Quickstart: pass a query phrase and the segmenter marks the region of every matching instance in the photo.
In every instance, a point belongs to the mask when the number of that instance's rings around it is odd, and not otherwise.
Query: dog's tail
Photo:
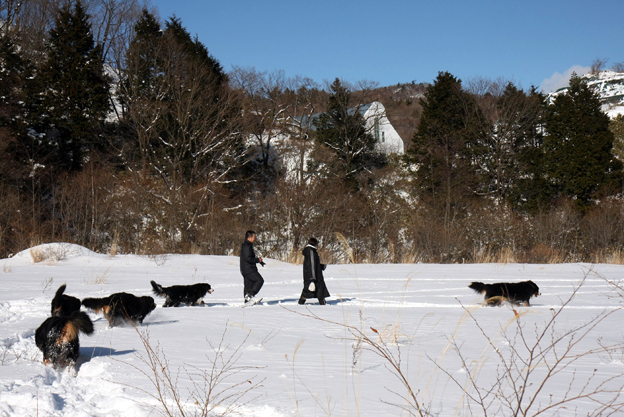
[[[486,286],[484,283],[480,282],[473,282],[467,286],[479,294],[483,294],[486,290]]]
[[[93,311],[96,313],[100,313],[102,311],[106,312],[109,308],[109,296],[104,298],[86,298],[82,300],[82,304],[84,307]]]
[[[65,283],[61,285],[56,292],[55,297],[56,298],[61,296],[64,292],[66,288],[66,284]]]
[[[92,322],[86,312],[77,311],[79,312],[73,312],[70,316],[62,331],[60,338],[56,343],[62,344],[71,342],[78,339],[78,333],[82,332],[90,336],[94,332],[94,328]]]
[[[165,297],[166,295],[162,286],[159,284],[152,280],[150,282],[152,286],[154,294],[161,297]]]

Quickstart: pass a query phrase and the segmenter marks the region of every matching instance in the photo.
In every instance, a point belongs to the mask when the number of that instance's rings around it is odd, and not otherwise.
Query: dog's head
[[[141,299],[145,309],[147,313],[145,314],[148,314],[156,308],[156,305],[154,300],[153,297],[149,296],[143,296],[139,298]]]
[[[210,294],[213,293],[214,290],[211,288],[210,284],[206,283],[203,283],[201,284],[206,293]]]
[[[541,294],[539,290],[539,287],[532,281],[527,281],[527,282],[530,286],[532,290],[532,296],[535,297],[540,296]]]

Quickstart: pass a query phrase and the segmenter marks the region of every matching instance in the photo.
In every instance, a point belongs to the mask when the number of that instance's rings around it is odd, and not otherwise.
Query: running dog
[[[181,303],[183,303],[188,306],[204,305],[203,298],[207,293],[211,293],[214,291],[208,283],[200,283],[189,285],[176,285],[168,287],[163,287],[152,280],[151,283],[155,296],[165,297],[165,301],[162,307],[179,307]]]
[[[81,303],[80,299],[75,297],[63,294],[66,288],[66,284],[62,284],[58,289],[51,303],[51,316],[68,316],[74,312],[80,311]]]
[[[76,311],[67,316],[56,316],[50,317],[44,321],[36,331],[35,336],[35,341],[37,346],[43,353],[43,362],[47,365],[52,364],[52,366],[58,369],[70,366],[74,367],[79,356],[79,331],[91,336],[94,330],[93,325],[87,313]]]
[[[118,326],[127,322],[138,323],[142,324],[145,317],[156,308],[153,297],[145,296],[138,297],[132,294],[122,293],[113,294],[103,298],[86,298],[82,300],[82,305],[96,313],[102,312],[104,316],[109,322],[110,327]]]
[[[485,302],[490,306],[500,305],[505,301],[515,304],[521,303],[525,306],[530,306],[529,298],[541,295],[539,288],[535,283],[530,280],[516,283],[503,283],[485,284],[481,282],[472,282],[468,287],[472,289],[476,292],[484,295]]]

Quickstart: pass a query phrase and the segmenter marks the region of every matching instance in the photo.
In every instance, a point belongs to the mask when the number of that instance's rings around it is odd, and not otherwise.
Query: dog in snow
[[[142,324],[145,317],[157,307],[153,298],[149,296],[144,296],[138,297],[132,294],[122,292],[113,294],[103,298],[86,298],[82,300],[82,305],[86,308],[98,313],[102,312],[104,316],[109,322],[110,327],[117,326],[129,322]]]
[[[91,336],[94,330],[93,325],[87,313],[76,311],[67,316],[54,316],[50,317],[43,322],[36,331],[35,336],[35,341],[37,346],[43,353],[43,362],[47,365],[51,364],[57,369],[69,366],[74,367],[79,356],[79,331]]]
[[[75,297],[63,294],[66,288],[66,284],[62,284],[58,289],[51,303],[51,316],[68,316],[75,312],[80,311],[81,303],[80,299]]]
[[[214,291],[208,283],[198,283],[190,285],[176,285],[167,287],[163,287],[152,280],[151,283],[155,296],[165,297],[165,301],[162,307],[178,307],[183,303],[188,306],[204,305],[203,298],[207,293],[211,293]]]
[[[472,289],[476,292],[484,295],[485,302],[490,306],[500,305],[505,301],[515,304],[521,303],[525,306],[531,306],[529,301],[531,297],[536,297],[540,295],[539,288],[535,283],[529,280],[515,283],[501,283],[485,284],[481,282],[472,282],[468,287]]]

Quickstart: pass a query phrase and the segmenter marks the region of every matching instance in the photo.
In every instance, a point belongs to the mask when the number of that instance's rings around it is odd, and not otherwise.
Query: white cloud
[[[544,79],[540,86],[540,91],[546,94],[555,91],[560,88],[569,86],[569,80],[573,72],[580,76],[590,71],[591,68],[578,65],[574,65],[563,73],[555,72],[549,79]]]

